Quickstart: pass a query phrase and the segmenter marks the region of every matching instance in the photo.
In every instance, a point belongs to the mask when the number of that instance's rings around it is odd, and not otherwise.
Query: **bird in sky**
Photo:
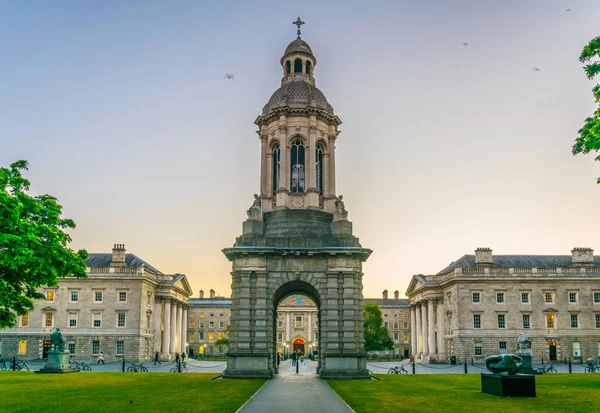
[[[569,8],[564,11],[569,12],[572,10]]]
[[[225,79],[233,80],[234,79],[234,75],[232,74],[226,73],[225,75]]]
[[[533,70],[537,72],[540,72],[542,70],[540,68],[536,67],[534,67]]]
[[[469,44],[470,43],[466,42],[461,44],[463,45],[461,46],[465,47],[469,45]]]

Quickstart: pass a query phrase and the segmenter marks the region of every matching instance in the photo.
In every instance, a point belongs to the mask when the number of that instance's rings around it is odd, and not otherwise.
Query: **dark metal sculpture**
[[[513,375],[519,372],[523,365],[523,359],[517,355],[511,354],[506,354],[502,355],[491,356],[486,358],[486,365],[487,369],[493,373],[503,373],[505,372],[509,375]]]

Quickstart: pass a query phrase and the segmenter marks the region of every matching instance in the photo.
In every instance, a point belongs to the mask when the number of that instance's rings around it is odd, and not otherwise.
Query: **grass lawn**
[[[0,411],[4,413],[13,412],[152,412],[207,412],[233,413],[243,404],[264,384],[266,380],[209,380],[219,374],[212,373],[175,374],[169,373],[77,373],[60,375],[50,374],[35,374],[31,372],[0,372]]]
[[[600,412],[600,374],[548,374],[541,376],[536,376],[537,398],[499,398],[481,393],[480,376],[472,374],[466,375],[451,374],[445,375],[412,375],[376,375],[382,380],[360,381],[327,380],[327,382],[356,413],[383,412],[477,412],[481,413],[498,412]]]

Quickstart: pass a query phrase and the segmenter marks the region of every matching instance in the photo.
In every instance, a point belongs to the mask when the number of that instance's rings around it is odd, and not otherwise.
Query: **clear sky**
[[[33,192],[58,196],[66,216],[77,221],[72,248],[105,253],[117,242],[163,271],[186,273],[194,290],[214,288],[220,295],[230,295],[230,264],[219,250],[233,244],[259,185],[260,146],[253,122],[281,81],[280,56],[295,36],[297,14],[304,20],[303,35],[317,58],[315,80],[343,122],[337,144],[337,186],[362,245],[375,251],[364,267],[364,295],[378,298],[383,289],[405,291],[412,274],[436,272],[477,247],[491,247],[496,254],[569,254],[573,246],[592,247],[600,254],[600,186],[595,184],[600,168],[591,155],[572,157],[570,150],[579,129],[595,108],[591,89],[595,83],[587,80],[577,58],[583,46],[600,33],[600,2],[596,0],[348,1],[136,1],[0,1],[0,166],[18,159],[28,159]],[[225,72],[234,74],[234,81],[224,79]]]

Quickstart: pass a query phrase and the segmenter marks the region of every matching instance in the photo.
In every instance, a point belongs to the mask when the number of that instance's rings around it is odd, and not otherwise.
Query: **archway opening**
[[[302,73],[302,61],[300,58],[296,58],[294,62],[294,73]]]

